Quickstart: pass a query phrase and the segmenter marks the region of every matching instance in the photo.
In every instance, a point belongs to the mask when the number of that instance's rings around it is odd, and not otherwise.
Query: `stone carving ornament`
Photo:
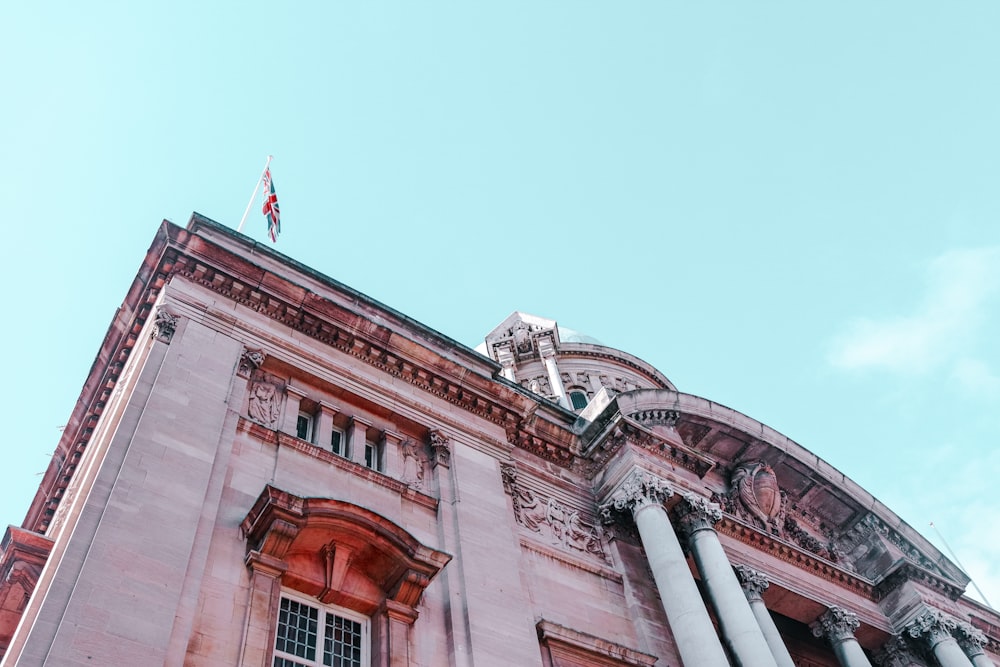
[[[162,306],[156,309],[155,319],[152,328],[151,337],[157,340],[168,343],[170,342],[177,326],[179,318],[175,315],[171,314],[166,308]]]
[[[614,513],[621,513],[626,512],[633,513],[640,508],[650,504],[661,504],[674,494],[673,490],[667,482],[647,472],[636,470],[631,473],[614,492],[609,500],[601,506],[600,511],[603,520],[609,523],[614,521]]]
[[[923,639],[931,649],[940,642],[952,637],[957,625],[956,621],[939,610],[927,609],[904,628],[909,636],[915,639]]]
[[[400,445],[400,449],[403,460],[403,469],[401,479],[402,482],[410,486],[419,490],[423,489],[424,485],[424,464],[423,459],[420,455],[416,442],[410,438],[405,438]]]
[[[810,626],[815,637],[824,637],[833,642],[841,642],[854,638],[854,632],[860,625],[860,619],[855,613],[840,607],[832,606],[825,613]]]
[[[765,575],[754,569],[744,564],[734,565],[734,570],[748,600],[762,600],[762,594],[769,586],[769,582]]]
[[[894,635],[888,640],[874,656],[874,662],[877,667],[912,667],[914,666],[923,667],[926,665],[917,658],[910,646],[905,637],[900,635]]]
[[[738,464],[730,477],[730,490],[728,497],[727,509],[740,518],[779,537],[782,533],[784,509],[784,499],[775,474],[772,468],[761,460]]]
[[[608,560],[602,545],[602,530],[599,525],[585,521],[578,510],[564,506],[554,499],[545,497],[519,485],[517,481],[516,469],[511,464],[501,464],[501,472],[504,488],[511,496],[515,520],[533,533],[549,536],[550,543],[573,550],[597,556],[606,561]]]
[[[249,377],[256,370],[260,368],[264,361],[266,356],[262,350],[258,349],[250,349],[244,348],[242,352],[238,368],[238,374],[242,377]]]
[[[253,373],[250,386],[250,394],[248,404],[248,416],[253,420],[267,427],[274,429],[278,427],[285,387],[285,382],[276,376],[258,370]]]

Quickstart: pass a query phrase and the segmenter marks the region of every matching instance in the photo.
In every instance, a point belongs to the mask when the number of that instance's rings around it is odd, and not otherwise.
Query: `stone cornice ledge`
[[[591,656],[603,658],[602,664],[613,664],[632,665],[638,667],[652,666],[657,660],[656,656],[650,655],[592,635],[571,629],[546,620],[541,618],[536,625],[539,640],[550,647],[568,648],[577,652],[583,652]]]
[[[855,592],[863,597],[875,601],[874,585],[866,579],[850,572],[831,562],[782,539],[763,532],[728,515],[724,515],[722,519],[715,527],[719,533],[732,537],[786,562],[792,563],[805,570],[812,572],[826,580]]]
[[[875,583],[874,592],[879,600],[889,593],[908,581],[912,581],[937,592],[945,596],[952,601],[956,601],[963,595],[963,589],[955,584],[928,570],[905,559],[898,559]]]

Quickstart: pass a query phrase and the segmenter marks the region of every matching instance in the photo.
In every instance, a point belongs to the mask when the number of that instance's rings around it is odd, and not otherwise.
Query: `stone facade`
[[[101,348],[25,521],[0,542],[0,647],[3,665],[108,665],[490,667],[675,666],[992,665],[1000,654],[1000,615],[962,595],[969,580],[946,557],[869,494],[796,443],[746,416],[680,390],[647,363],[535,316],[515,312],[485,337],[481,352],[469,349],[385,306],[196,214],[185,230],[164,221]]]

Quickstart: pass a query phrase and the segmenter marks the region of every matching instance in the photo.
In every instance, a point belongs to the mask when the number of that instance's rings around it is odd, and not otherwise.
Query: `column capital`
[[[744,564],[737,564],[733,568],[748,600],[762,600],[762,594],[769,586],[769,582],[766,576],[762,573]]]
[[[679,519],[679,525],[683,534],[688,537],[701,530],[714,530],[714,525],[721,519],[723,514],[720,506],[694,493],[689,492],[683,494],[681,503],[677,505],[677,512]]]
[[[633,516],[641,509],[647,506],[661,504],[674,493],[668,482],[644,470],[634,468],[620,484],[608,494],[607,501],[600,506],[599,510],[602,517],[610,522],[613,512],[630,512]]]
[[[893,635],[881,648],[873,657],[874,662],[877,667],[911,667],[912,665],[921,664],[912,651],[909,644],[903,635]]]
[[[951,638],[957,626],[957,621],[937,609],[925,609],[921,614],[905,626],[904,630],[911,638],[923,640],[928,648],[932,649],[941,642]]]
[[[836,643],[854,639],[854,632],[860,625],[860,619],[856,614],[846,609],[833,605],[810,626],[814,637],[824,637],[832,643]]]
[[[965,622],[957,622],[954,635],[959,645],[968,656],[973,657],[981,654],[985,654],[984,647],[987,642],[987,638],[985,634],[970,624]]]
[[[435,429],[430,431],[429,436],[430,447],[432,453],[431,464],[435,469],[439,466],[446,468],[450,468],[451,460],[451,448],[450,441],[447,435],[440,431]]]

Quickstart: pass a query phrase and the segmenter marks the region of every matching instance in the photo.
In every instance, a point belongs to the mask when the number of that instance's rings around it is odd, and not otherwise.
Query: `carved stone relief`
[[[508,464],[502,464],[501,473],[505,489],[511,496],[515,519],[522,526],[533,533],[543,536],[551,544],[568,550],[595,556],[610,563],[602,542],[604,534],[603,529],[598,523],[584,520],[577,509],[568,507],[551,498],[531,490],[518,483],[516,469]]]
[[[736,465],[730,476],[730,490],[724,495],[713,493],[711,500],[719,504],[726,513],[769,533],[793,542],[804,549],[846,567],[842,551],[831,541],[818,538],[801,526],[798,520],[788,514],[788,505],[785,492],[781,489],[773,469],[763,461],[746,461]]]
[[[400,450],[402,458],[402,470],[401,481],[409,486],[418,490],[423,490],[424,486],[424,474],[425,466],[424,459],[416,442],[410,438],[405,438],[400,444]]]
[[[178,322],[178,317],[172,314],[164,307],[161,306],[157,308],[154,321],[152,327],[151,337],[155,339],[166,343],[170,343]]]
[[[249,378],[253,372],[260,368],[266,357],[265,353],[259,349],[252,349],[244,348],[242,352],[237,372],[240,377]]]
[[[276,376],[256,369],[252,375],[250,386],[250,394],[248,404],[248,416],[253,420],[269,428],[278,429],[286,384],[284,380]]]
[[[442,466],[446,468],[450,467],[451,455],[451,450],[449,438],[443,432],[436,430],[432,430],[429,435],[430,445],[432,456],[431,463],[432,467]]]

